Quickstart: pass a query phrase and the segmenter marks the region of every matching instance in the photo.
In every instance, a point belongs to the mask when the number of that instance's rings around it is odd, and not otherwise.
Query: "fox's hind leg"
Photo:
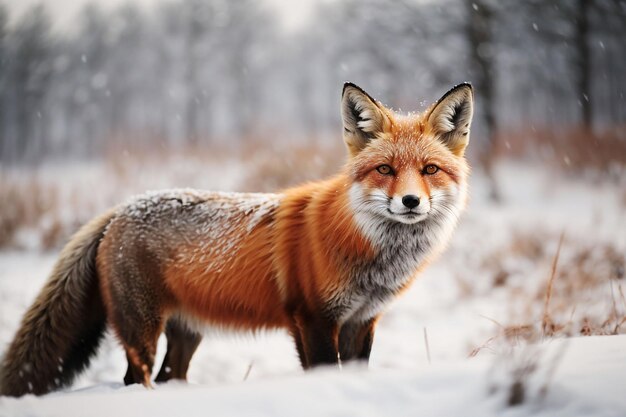
[[[136,383],[140,383],[141,377],[141,375],[134,372],[134,368],[133,368],[130,356],[129,356],[127,352],[126,356],[127,360],[127,370],[123,380],[125,385],[130,385]]]
[[[151,378],[158,338],[162,331],[163,325],[163,321],[159,313],[155,312],[152,315],[144,316],[140,313],[133,317],[126,317],[121,320],[117,320],[113,319],[111,323],[124,347],[126,351],[126,355],[128,363],[128,369],[124,378],[125,385],[140,383],[147,387],[151,387]]]
[[[125,384],[140,383],[147,387],[151,387],[151,377],[157,345],[158,338],[163,330],[163,313],[161,309],[161,304],[150,296],[144,295],[137,298],[127,296],[116,303],[115,291],[112,291],[112,305],[110,309],[110,323],[126,351],[128,363],[128,369],[124,380]],[[145,294],[151,294],[148,290]]]
[[[162,319],[156,316],[143,322],[133,329],[133,325],[125,324],[126,320],[121,323],[112,323],[126,351],[126,355],[128,363],[128,369],[124,378],[124,383],[127,385],[135,383],[140,383],[147,387],[151,387],[151,378],[158,338],[162,330]]]
[[[125,257],[111,260],[104,258],[99,269],[101,281],[109,323],[125,349],[128,362],[128,370],[124,378],[125,384],[140,383],[147,387],[151,386],[151,378],[158,339],[163,330],[165,314],[171,304],[170,298],[159,277],[160,272],[157,264],[137,261],[143,259],[151,259],[146,254],[129,252]],[[132,250],[139,252],[141,248],[137,247]]]
[[[174,379],[186,380],[189,364],[191,359],[202,339],[202,335],[189,329],[186,325],[182,324],[178,319],[173,318],[168,320],[165,331],[167,339],[167,352],[160,370],[155,380],[157,382],[163,382]]]

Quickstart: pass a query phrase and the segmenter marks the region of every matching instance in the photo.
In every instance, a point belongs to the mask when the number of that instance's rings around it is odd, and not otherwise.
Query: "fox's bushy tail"
[[[90,358],[95,352],[104,333],[106,322],[105,311],[99,288],[96,266],[97,249],[106,227],[113,215],[113,210],[93,220],[78,231],[64,248],[47,283],[24,316],[18,331],[4,356],[0,372],[0,395],[19,396],[31,393],[39,395],[70,384],[76,375],[88,365]]]

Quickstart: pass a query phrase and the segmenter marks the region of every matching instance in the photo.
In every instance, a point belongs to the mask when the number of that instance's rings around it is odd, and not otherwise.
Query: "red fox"
[[[158,337],[165,330],[169,347],[156,381],[185,377],[190,360],[200,341],[202,325],[249,331],[282,328],[290,332],[303,368],[369,358],[377,322],[390,301],[410,285],[417,273],[440,253],[449,239],[466,202],[469,167],[463,154],[468,144],[473,108],[473,90],[467,83],[456,86],[422,114],[397,115],[352,83],[345,83],[342,95],[343,136],[349,155],[346,165],[336,177],[270,194],[209,192],[188,189],[147,193],[102,214],[79,230],[62,252],[45,287],[25,315],[19,329],[4,358],[0,374],[0,394],[14,396],[30,393],[40,395],[70,384],[94,354],[106,327],[110,326],[125,349],[129,368],[123,381],[150,386]]]

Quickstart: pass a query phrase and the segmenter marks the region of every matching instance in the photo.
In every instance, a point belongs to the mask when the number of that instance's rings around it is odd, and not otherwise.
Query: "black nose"
[[[416,207],[420,204],[420,198],[414,195],[407,195],[402,198],[402,201],[403,205],[410,209],[412,209]]]

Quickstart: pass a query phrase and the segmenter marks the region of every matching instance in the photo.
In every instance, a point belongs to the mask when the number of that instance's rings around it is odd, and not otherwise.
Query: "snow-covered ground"
[[[527,391],[528,401],[517,407],[507,407],[508,396],[507,381],[498,379],[489,360],[483,359],[445,361],[423,366],[419,371],[404,369],[346,370],[339,372],[325,369],[302,376],[286,375],[218,386],[171,383],[157,387],[153,392],[138,386],[124,387],[119,383],[109,383],[69,393],[54,393],[41,398],[0,399],[0,415],[15,416],[122,416],[139,414],[149,416],[327,416],[501,416],[623,416],[626,409],[626,397],[623,392],[626,379],[626,336],[597,336],[570,340],[562,350],[563,340],[545,345],[546,356],[565,351],[553,377],[541,374],[530,381],[539,388],[548,385],[544,395],[537,387]]]
[[[485,179],[478,173],[472,178],[472,201],[447,252],[421,275],[413,287],[390,307],[377,331],[369,370],[344,368],[342,372],[326,370],[305,374],[299,369],[296,353],[288,336],[280,332],[256,335],[208,334],[191,362],[189,384],[169,383],[149,392],[140,387],[123,387],[120,383],[126,367],[122,349],[108,336],[91,366],[72,389],[40,398],[0,399],[0,416],[88,415],[190,415],[399,415],[484,416],[488,415],[605,416],[626,415],[626,335],[626,323],[619,323],[626,315],[624,260],[626,249],[626,195],[622,184],[577,178],[565,178],[563,174],[520,163],[501,164],[496,172],[504,199],[499,205],[488,201]],[[32,251],[0,251],[0,351],[4,351],[18,325],[21,316],[45,280],[57,254]],[[540,328],[545,311],[546,288],[561,233],[564,237],[547,312],[554,326],[547,333]],[[516,375],[522,380],[527,396],[522,406],[508,408],[506,404]],[[234,180],[221,189],[240,187]],[[160,358],[165,345],[160,341]]]

